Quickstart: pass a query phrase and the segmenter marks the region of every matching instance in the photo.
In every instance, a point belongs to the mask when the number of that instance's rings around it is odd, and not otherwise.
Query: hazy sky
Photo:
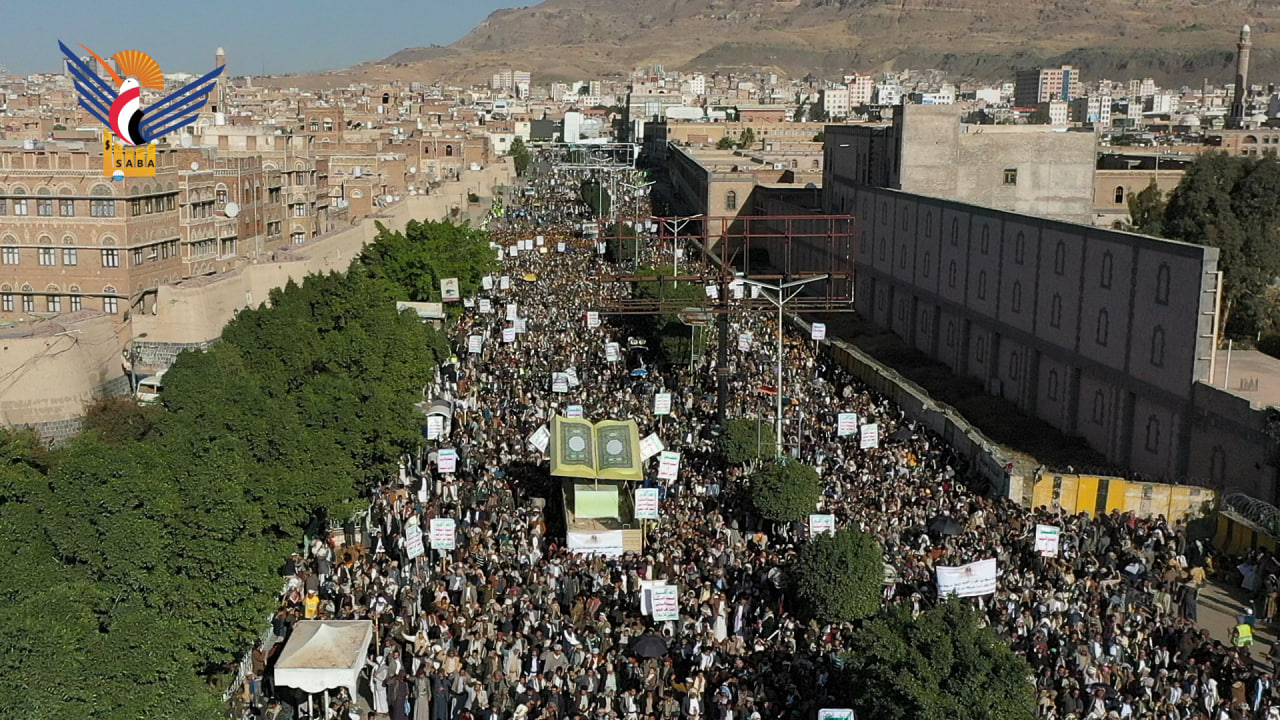
[[[165,72],[204,72],[211,68],[216,47],[225,47],[230,74],[262,74],[273,74],[337,68],[387,56],[407,46],[448,45],[464,35],[496,8],[535,5],[539,0],[361,0],[352,4],[323,0],[305,3],[252,0],[220,0],[187,2],[128,0],[119,4],[84,0],[64,0],[19,13],[3,11],[7,21],[0,22],[0,65],[7,65],[11,74],[61,70],[59,39],[75,50],[80,42],[105,58],[121,50],[134,49],[149,53]]]

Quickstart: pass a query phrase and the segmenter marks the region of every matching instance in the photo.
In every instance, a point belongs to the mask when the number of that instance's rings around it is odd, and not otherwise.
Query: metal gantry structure
[[[729,376],[729,315],[734,312],[778,310],[780,335],[784,312],[853,312],[853,262],[855,217],[843,215],[746,216],[718,217],[653,217],[644,222],[619,217],[600,220],[600,242],[622,241],[622,228],[634,227],[641,243],[651,242],[661,251],[668,249],[676,262],[683,253],[687,270],[681,274],[673,264],[673,275],[616,274],[602,277],[600,281],[629,283],[656,282],[664,289],[666,283],[692,282],[711,289],[703,299],[653,298],[619,297],[607,301],[599,310],[602,314],[641,315],[677,315],[691,325],[714,317],[718,328],[717,367],[717,418],[722,428],[726,420]],[[779,380],[778,443],[781,448],[781,384]],[[781,378],[782,348],[779,339],[778,372]],[[765,294],[767,288],[779,293],[776,299]]]

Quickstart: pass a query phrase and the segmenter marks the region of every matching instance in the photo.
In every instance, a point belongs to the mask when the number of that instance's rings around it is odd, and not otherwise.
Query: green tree
[[[814,512],[821,498],[822,484],[817,472],[811,467],[792,459],[783,457],[771,459],[762,464],[751,476],[750,493],[753,505],[761,516],[771,520],[783,522],[797,522],[807,519],[808,515]]]
[[[990,629],[982,627],[978,613],[954,598],[914,619],[907,608],[899,607],[865,623],[850,639],[845,656],[844,675],[849,688],[848,702],[869,720],[914,720],[918,718],[956,718],[962,720],[1025,720],[1036,716],[1030,666]]]
[[[1028,114],[1026,122],[1033,125],[1045,125],[1050,124],[1051,119],[1048,108],[1038,108]]]
[[[774,427],[771,423],[763,422],[760,418],[744,417],[729,420],[719,440],[721,454],[728,463],[743,464],[761,457],[768,457],[776,455],[776,445]]]
[[[739,146],[745,149],[750,149],[754,146],[756,139],[754,131],[752,128],[748,127],[741,131],[739,139]]]
[[[430,302],[442,300],[440,281],[447,278],[458,278],[460,294],[470,296],[479,291],[483,277],[494,269],[497,263],[486,232],[470,226],[469,222],[436,221],[420,222],[411,220],[403,231],[392,231],[379,223],[374,243],[366,247],[359,258],[359,263],[371,278],[388,281],[395,289],[395,299]]]
[[[813,138],[813,142],[821,143],[825,143],[825,130],[820,130]]]
[[[155,406],[144,406],[129,398],[109,397],[99,399],[88,407],[83,422],[84,429],[94,431],[105,441],[114,444],[139,441],[147,436],[163,414],[163,410]]]
[[[727,150],[734,149],[738,143],[730,136],[723,136],[717,143],[716,147],[720,150]]]
[[[517,137],[512,141],[508,154],[512,157],[515,171],[518,177],[524,177],[527,173],[532,161],[531,155],[522,137]]]
[[[1163,193],[1158,187],[1153,178],[1148,186],[1138,193],[1129,193],[1126,199],[1130,217],[1130,226],[1134,231],[1150,235],[1160,236],[1163,229],[1163,217],[1166,205],[1166,201]]]
[[[821,103],[812,103],[808,106],[807,113],[807,118],[809,122],[825,122],[829,120],[828,114]]]
[[[1196,160],[1170,195],[1164,214],[1163,229],[1166,237],[1219,248],[1219,268],[1224,274],[1222,322],[1228,333],[1236,337],[1250,337],[1256,334],[1260,321],[1260,300],[1264,290],[1280,272],[1280,164],[1268,158],[1231,157],[1223,153],[1205,153]]]
[[[882,548],[872,536],[852,528],[845,528],[832,535],[823,534],[813,538],[802,548],[794,569],[794,586],[796,594],[806,611],[814,617],[826,622],[848,622],[874,615],[880,607],[884,573]]]
[[[582,202],[590,208],[598,217],[608,217],[612,204],[612,199],[608,190],[596,179],[584,179],[579,188],[579,196]]]

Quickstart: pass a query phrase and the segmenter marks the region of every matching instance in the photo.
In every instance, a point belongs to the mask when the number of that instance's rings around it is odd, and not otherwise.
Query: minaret
[[[221,112],[225,112],[225,94],[226,70],[217,79],[210,111],[216,113]],[[217,47],[215,54],[215,69],[226,65],[226,59],[224,47]]]
[[[1239,129],[1244,127],[1245,116],[1247,109],[1249,59],[1252,45],[1250,28],[1247,24],[1242,27],[1239,41],[1237,45],[1237,63],[1234,96],[1229,117],[1232,128]]]

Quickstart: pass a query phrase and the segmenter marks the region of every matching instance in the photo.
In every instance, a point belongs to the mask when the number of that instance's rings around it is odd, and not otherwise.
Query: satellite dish
[[[192,171],[194,171],[198,170],[200,166],[198,162],[192,162],[190,166]]]
[[[182,147],[187,148],[192,147],[193,143],[193,139],[191,135],[187,134],[183,134],[180,138],[180,143]]]
[[[240,209],[237,203],[233,202],[228,202],[224,207],[224,211],[227,217],[234,218],[238,216]]]

